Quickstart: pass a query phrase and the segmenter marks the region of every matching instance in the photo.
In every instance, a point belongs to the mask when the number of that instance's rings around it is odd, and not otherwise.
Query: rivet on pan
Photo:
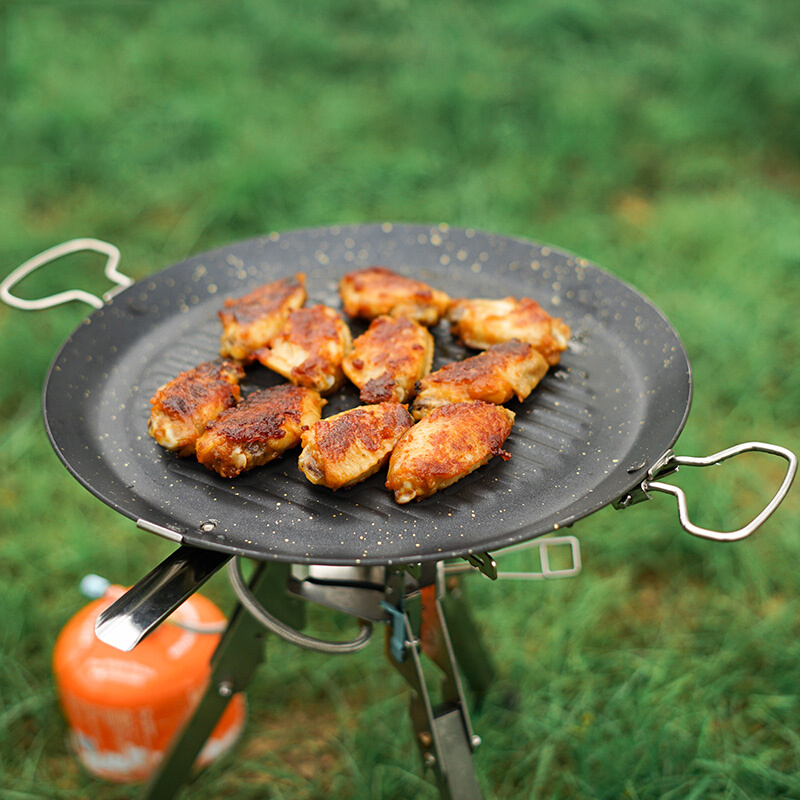
[[[631,465],[627,468],[627,472],[632,473],[636,472],[644,468],[647,464],[647,460],[642,460]]]
[[[202,531],[207,532],[213,531],[216,526],[216,522],[208,521],[203,523],[200,527]]]

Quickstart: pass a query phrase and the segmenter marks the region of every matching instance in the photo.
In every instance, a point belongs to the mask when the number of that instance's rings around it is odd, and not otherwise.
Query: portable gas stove
[[[119,251],[105,243],[86,238],[53,248],[19,267],[0,286],[3,301],[21,308],[42,308],[79,298],[97,309],[71,334],[55,358],[46,379],[43,404],[47,433],[64,466],[92,493],[143,528],[182,546],[101,615],[96,634],[119,649],[130,649],[226,563],[239,602],[212,662],[212,678],[203,700],[143,796],[171,798],[184,781],[199,750],[231,695],[245,688],[263,655],[264,628],[299,646],[331,653],[350,653],[367,645],[373,624],[385,623],[388,659],[412,687],[411,717],[424,765],[433,769],[443,798],[480,798],[470,753],[481,741],[472,730],[459,671],[479,695],[487,689],[493,670],[456,585],[447,586],[464,569],[498,578],[493,551],[538,546],[543,569],[531,579],[578,574],[581,555],[575,537],[544,538],[609,504],[621,509],[663,491],[677,496],[680,525],[691,534],[716,541],[734,541],[750,535],[773,512],[788,491],[798,467],[795,455],[783,447],[750,441],[704,458],[675,457],[672,448],[688,416],[692,390],[690,364],[676,331],[652,302],[614,276],[569,253],[523,240],[447,228],[384,224],[276,233],[196,256],[135,283],[118,272]],[[298,271],[307,273],[310,301],[338,307],[337,281],[348,271],[376,263],[468,297],[533,296],[573,329],[569,349],[524,404],[512,403],[517,422],[506,445],[513,457],[507,464],[498,458],[453,486],[412,507],[395,505],[379,474],[344,492],[333,493],[306,481],[290,457],[230,481],[162,450],[146,435],[150,396],[177,373],[216,356],[219,330],[216,315],[225,296],[244,294],[255,286]],[[706,466],[754,449],[783,457],[789,463],[782,484],[767,506],[745,527],[728,533],[703,529],[690,521],[684,492],[661,479],[682,466]],[[119,285],[101,299],[77,289],[35,302],[11,296],[10,288],[32,270],[63,255],[85,249],[107,254],[106,275]],[[352,642],[323,642],[301,633],[304,600],[353,614],[362,627]],[[467,354],[441,327],[434,329],[437,368]],[[425,655],[444,673],[440,702],[434,702],[420,663]],[[256,367],[242,384],[245,391],[276,384],[278,376]],[[328,415],[359,404],[352,386],[329,399]],[[555,546],[569,547],[572,564],[561,570],[550,569],[548,553]],[[258,564],[248,583],[240,573],[240,557],[254,558]]]

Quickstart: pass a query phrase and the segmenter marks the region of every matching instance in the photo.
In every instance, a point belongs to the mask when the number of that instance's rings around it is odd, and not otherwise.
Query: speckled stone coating
[[[679,337],[660,311],[646,298],[614,276],[569,253],[533,242],[443,226],[410,226],[385,223],[271,234],[193,257],[138,282],[88,317],[65,342],[52,364],[44,390],[44,419],[53,447],[72,474],[95,495],[126,516],[173,530],[188,544],[291,563],[366,564],[414,563],[498,549],[568,525],[621,497],[642,480],[647,470],[677,439],[689,412],[692,384],[689,363]],[[301,271],[307,273],[308,301],[342,308],[336,285],[345,272],[375,263],[426,282],[456,297],[531,296],[572,328],[570,348],[524,403],[508,402],[517,422],[504,446],[513,456],[507,463],[499,459],[421,503],[399,508],[383,485],[383,471],[351,489],[335,493],[307,482],[291,455],[229,481],[195,463],[164,451],[147,434],[149,399],[157,388],[183,371],[216,356],[220,332],[217,314],[227,296],[241,296],[259,284]],[[445,322],[431,329],[436,341],[434,368],[475,353],[455,343]],[[356,388],[349,385],[330,397],[326,417],[360,404]],[[259,365],[248,368],[242,393],[283,381]],[[366,323],[352,322],[354,337],[366,329]]]

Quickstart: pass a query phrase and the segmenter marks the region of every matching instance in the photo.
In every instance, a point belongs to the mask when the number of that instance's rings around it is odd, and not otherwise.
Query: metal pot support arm
[[[689,533],[695,536],[721,542],[737,541],[745,538],[754,532],[775,510],[785,497],[794,479],[797,469],[797,457],[793,452],[780,446],[758,442],[746,442],[726,449],[706,457],[697,457],[677,456],[670,450],[648,471],[647,476],[636,489],[615,503],[615,508],[626,508],[631,505],[651,498],[650,492],[657,491],[674,495],[677,500],[680,525]],[[682,489],[671,484],[661,482],[659,479],[675,472],[682,466],[709,466],[719,464],[728,459],[746,452],[764,452],[780,456],[788,462],[787,470],[779,489],[761,512],[750,522],[738,530],[727,532],[711,530],[694,524],[689,517],[686,495]]]

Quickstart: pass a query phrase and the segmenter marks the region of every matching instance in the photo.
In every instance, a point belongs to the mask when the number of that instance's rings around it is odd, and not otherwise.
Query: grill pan
[[[331,565],[420,563],[497,549],[562,528],[620,498],[639,485],[680,434],[690,407],[692,385],[689,361],[677,333],[653,303],[616,277],[567,252],[523,240],[460,229],[385,224],[305,230],[253,239],[190,258],[126,288],[84,320],[63,345],[51,365],[44,388],[44,420],[52,445],[69,471],[93,494],[143,528],[189,545],[262,559]],[[572,328],[570,348],[525,402],[508,404],[518,417],[505,447],[513,455],[508,463],[498,459],[423,502],[397,506],[378,474],[352,489],[336,492],[310,484],[296,466],[296,453],[228,481],[191,460],[165,452],[147,434],[149,399],[158,387],[181,372],[217,355],[220,330],[217,314],[226,296],[240,296],[260,284],[301,270],[307,274],[309,301],[340,307],[337,282],[347,271],[378,263],[432,284],[454,296],[478,297],[531,296]],[[432,330],[437,344],[434,368],[475,353],[457,345],[443,322]],[[356,388],[349,385],[328,400],[325,417],[359,404]],[[242,384],[244,392],[280,383],[282,378],[256,365]],[[354,321],[354,337],[366,327]]]

